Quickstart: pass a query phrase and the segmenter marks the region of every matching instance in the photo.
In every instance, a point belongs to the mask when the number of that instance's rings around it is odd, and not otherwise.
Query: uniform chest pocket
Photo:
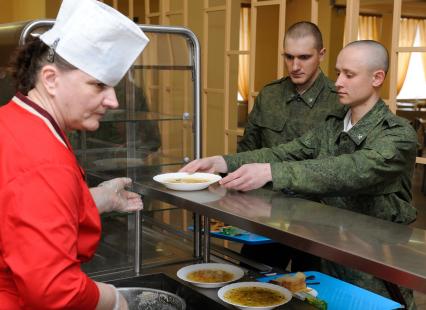
[[[254,121],[257,125],[258,126],[265,129],[265,130],[269,130],[277,133],[282,132],[286,123],[286,118],[282,117],[283,116],[279,117],[276,115],[268,114],[270,115],[263,115]]]

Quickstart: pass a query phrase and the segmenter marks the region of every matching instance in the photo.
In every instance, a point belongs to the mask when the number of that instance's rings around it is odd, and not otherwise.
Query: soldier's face
[[[368,55],[360,48],[353,48],[344,48],[339,54],[336,63],[336,72],[338,77],[335,83],[339,98],[340,103],[352,106],[356,106],[364,103],[375,94],[375,90],[373,86],[374,74],[370,69],[367,60]]]
[[[284,48],[284,58],[290,79],[297,87],[302,88],[305,86],[310,86],[316,78],[319,72],[319,66],[325,54],[325,48],[319,51],[315,46],[315,40],[313,36],[308,36],[300,38],[295,38],[289,37],[285,39]]]

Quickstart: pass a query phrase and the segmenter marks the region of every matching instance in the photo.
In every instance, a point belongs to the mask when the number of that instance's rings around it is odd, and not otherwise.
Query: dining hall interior
[[[117,85],[116,90],[120,103],[119,109],[106,115],[98,133],[71,133],[69,136],[81,165],[88,173],[88,184],[95,184],[107,176],[143,176],[176,171],[185,163],[194,158],[235,153],[256,98],[265,85],[288,75],[284,59],[283,38],[288,28],[296,22],[309,21],[317,25],[322,33],[326,54],[321,64],[321,71],[333,81],[337,79],[335,64],[340,51],[347,43],[357,40],[376,40],[388,49],[391,64],[380,95],[392,112],[410,122],[418,137],[417,155],[412,184],[412,203],[417,210],[417,219],[408,226],[421,235],[420,240],[426,240],[426,2],[421,0],[106,0],[101,2],[113,7],[138,24],[145,26],[152,45],[135,63],[131,78]],[[99,249],[93,260],[83,268],[96,279],[108,279],[119,273],[130,274],[136,270],[138,275],[145,270],[162,270],[179,261],[190,261],[194,255],[200,257],[207,247],[220,260],[238,261],[242,243],[229,238],[209,237],[210,247],[203,243],[195,233],[202,218],[191,208],[179,207],[176,198],[161,198],[150,190],[141,190],[145,206],[144,211],[136,215],[113,214],[102,217],[103,234]],[[5,68],[13,46],[18,45],[25,26],[30,25],[35,33],[45,30],[56,16],[62,0],[0,0],[0,105],[6,104],[14,94]],[[426,291],[414,290],[417,309],[426,309]],[[206,218],[219,228],[230,224],[209,214]],[[219,195],[221,190],[214,187],[209,195]],[[44,21],[39,29],[33,21]],[[191,62],[195,59],[199,61],[199,68]],[[419,286],[426,287],[424,278]],[[155,29],[156,24],[165,29]]]

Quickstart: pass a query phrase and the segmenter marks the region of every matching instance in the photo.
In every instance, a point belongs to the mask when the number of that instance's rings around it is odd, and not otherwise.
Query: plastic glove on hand
[[[98,202],[102,205],[102,210],[105,212],[113,211],[122,212],[132,212],[140,210],[143,208],[142,200],[139,194],[129,191],[125,188],[130,186],[133,181],[129,178],[116,178],[111,180],[105,181],[99,184],[97,188],[99,192],[96,196],[101,195],[101,198],[97,200],[95,197],[95,201],[99,209]]]

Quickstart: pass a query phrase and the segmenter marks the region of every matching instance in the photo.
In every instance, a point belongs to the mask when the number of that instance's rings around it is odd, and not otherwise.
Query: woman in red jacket
[[[113,286],[91,280],[81,269],[81,264],[93,256],[100,238],[100,213],[112,211],[131,212],[143,208],[140,195],[124,190],[131,180],[125,177],[104,182],[99,187],[88,189],[84,179],[84,173],[78,164],[65,132],[72,130],[96,130],[102,117],[108,109],[116,108],[118,104],[113,87],[121,79],[148,42],[147,38],[135,24],[121,14],[104,4],[93,0],[64,0],[53,28],[38,38],[32,38],[18,51],[12,64],[18,92],[11,101],[0,110],[0,309],[128,309],[124,299]]]

